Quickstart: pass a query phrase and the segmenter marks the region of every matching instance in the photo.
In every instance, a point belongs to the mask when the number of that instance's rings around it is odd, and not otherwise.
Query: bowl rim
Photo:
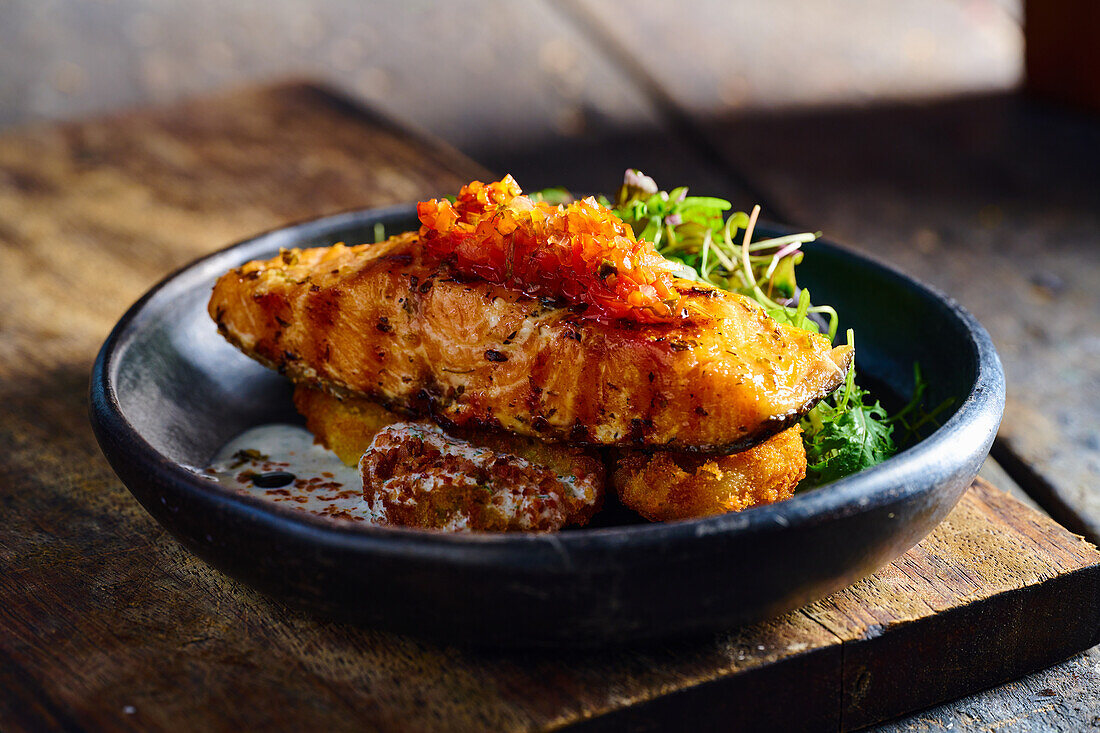
[[[162,482],[221,511],[240,512],[278,532],[338,550],[446,561],[451,564],[531,564],[533,560],[552,568],[572,568],[580,552],[588,562],[612,562],[615,551],[625,545],[637,549],[673,546],[686,541],[703,542],[732,534],[742,536],[818,525],[849,514],[869,511],[932,490],[918,479],[931,466],[952,465],[971,452],[966,446],[993,438],[1004,410],[1005,388],[1003,368],[989,334],[974,317],[954,299],[876,259],[819,237],[812,246],[852,259],[936,303],[964,326],[977,373],[968,393],[952,416],[929,437],[878,465],[787,500],[734,513],[678,521],[594,528],[576,528],[554,533],[452,533],[410,528],[346,525],[232,491],[213,482],[155,449],[126,417],[118,397],[116,377],[120,359],[158,305],[229,269],[278,247],[291,247],[354,226],[415,219],[415,204],[404,204],[379,208],[356,209],[274,228],[227,246],[181,266],[160,280],[126,311],[109,334],[95,359],[90,382],[90,416],[98,441],[113,466],[132,461]],[[794,231],[789,227],[762,221],[760,228],[780,233]]]

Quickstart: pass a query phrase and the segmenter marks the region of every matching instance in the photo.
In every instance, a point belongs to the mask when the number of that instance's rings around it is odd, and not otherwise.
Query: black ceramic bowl
[[[376,222],[392,233],[416,226],[411,206],[343,214],[270,232],[199,260],[160,283],[126,313],[102,347],[91,380],[91,416],[98,440],[111,465],[141,504],[185,545],[208,563],[272,596],[324,614],[393,630],[455,641],[508,645],[595,645],[721,629],[779,614],[846,586],[900,555],[926,535],[952,508],[984,460],[1003,412],[1003,370],[986,331],[956,303],[891,269],[824,241],[809,246],[798,276],[820,302],[833,304],[857,335],[858,369],[900,397],[912,392],[912,364],[919,361],[931,387],[930,401],[956,396],[954,412],[931,437],[870,470],[775,505],[700,520],[592,528],[537,535],[454,534],[341,525],[224,490],[187,468],[204,466],[223,443],[253,425],[294,418],[288,383],[224,343],[204,309],[215,279],[229,269],[287,248],[371,241]]]

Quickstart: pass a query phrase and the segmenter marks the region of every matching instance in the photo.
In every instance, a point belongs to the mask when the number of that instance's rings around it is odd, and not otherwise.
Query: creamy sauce
[[[283,424],[270,424],[256,427],[244,432],[222,447],[209,467],[202,470],[199,474],[237,493],[254,496],[291,508],[340,521],[367,522],[374,523],[374,516],[363,496],[363,482],[357,467],[347,467],[329,450],[314,443],[313,434],[301,427]],[[292,474],[291,479],[282,474]]]

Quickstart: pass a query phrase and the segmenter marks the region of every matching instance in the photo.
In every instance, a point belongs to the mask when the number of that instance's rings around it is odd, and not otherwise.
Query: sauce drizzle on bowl
[[[332,452],[314,443],[313,434],[301,427],[284,424],[268,424],[247,430],[221,448],[210,465],[200,471],[201,475],[234,491],[335,520],[374,523],[374,515],[363,497],[362,479],[357,468],[344,465]]]

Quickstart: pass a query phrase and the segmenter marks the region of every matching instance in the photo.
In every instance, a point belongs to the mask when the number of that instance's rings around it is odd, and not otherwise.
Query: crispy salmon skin
[[[223,335],[248,355],[287,374],[292,380],[341,394],[365,397],[410,416],[430,414],[439,422],[456,427],[501,429],[553,442],[721,453],[747,448],[788,427],[843,381],[853,354],[848,346],[833,348],[824,337],[774,322],[752,299],[684,280],[675,281],[690,317],[673,324],[608,323],[580,317],[575,309],[482,281],[465,279],[423,257],[415,231],[376,244],[287,251],[268,261],[253,261],[222,276],[214,287],[208,310]]]

